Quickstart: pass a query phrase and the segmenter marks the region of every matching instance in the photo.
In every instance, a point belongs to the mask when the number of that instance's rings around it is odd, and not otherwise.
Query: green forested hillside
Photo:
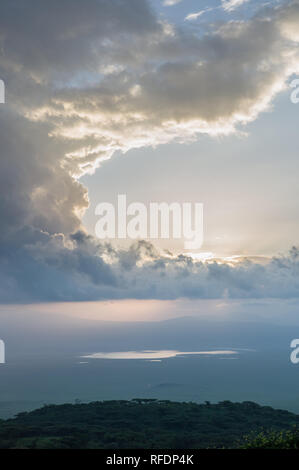
[[[237,447],[243,445],[251,448],[254,439],[247,443],[242,437],[251,433],[257,434],[264,430],[278,431],[290,429],[295,425],[299,425],[299,416],[283,410],[276,410],[267,406],[260,406],[252,402],[234,403],[228,401],[212,404],[181,403],[166,401],[136,399],[131,401],[109,401],[84,404],[47,405],[42,408],[29,413],[20,413],[16,418],[0,422],[0,448],[101,448],[108,449],[135,448],[172,449]],[[264,434],[257,442],[261,448],[266,443]]]

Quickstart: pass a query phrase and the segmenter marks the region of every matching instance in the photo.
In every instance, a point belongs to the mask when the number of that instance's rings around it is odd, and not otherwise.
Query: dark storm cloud
[[[76,70],[81,70],[85,67],[92,67],[92,61],[97,61],[97,50],[105,40],[108,45],[123,36],[129,36],[144,35],[157,29],[156,19],[145,0],[50,0],[5,0],[1,2],[0,29],[1,33],[0,38],[2,57],[8,65],[20,67],[20,72],[24,70],[35,76],[48,80],[54,74],[64,72],[69,75]]]

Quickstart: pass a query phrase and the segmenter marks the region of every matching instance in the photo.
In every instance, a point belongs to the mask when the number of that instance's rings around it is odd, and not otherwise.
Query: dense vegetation
[[[259,433],[255,434],[253,432],[250,436],[245,436],[242,443],[241,448],[246,449],[299,449],[299,428],[293,427],[292,429],[279,431],[269,431],[267,432],[263,431]]]
[[[260,406],[252,402],[234,403],[226,401],[215,404],[178,403],[167,401],[135,399],[131,401],[109,401],[84,404],[46,405],[42,408],[28,413],[20,413],[13,419],[0,422],[0,448],[102,448],[107,449],[160,448],[190,448],[253,447],[283,447],[288,438],[289,447],[295,447],[299,441],[299,434],[297,430],[281,433],[299,424],[299,416],[283,410],[275,410],[268,406]],[[254,432],[256,434],[244,440],[243,436]],[[262,429],[271,430],[271,434],[261,433]]]

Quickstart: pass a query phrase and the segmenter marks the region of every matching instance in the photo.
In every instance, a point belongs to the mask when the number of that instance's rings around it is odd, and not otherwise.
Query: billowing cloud
[[[112,246],[99,244],[91,237],[79,231],[70,237],[68,245],[62,235],[51,236],[47,234],[23,232],[18,234],[18,242],[21,236],[26,243],[16,248],[15,240],[11,240],[15,250],[6,249],[1,257],[0,284],[0,294],[2,303],[61,301],[82,301],[116,299],[175,299],[180,298],[201,299],[299,299],[299,251],[294,247],[288,255],[274,258],[265,263],[260,263],[244,259],[235,265],[214,260],[207,263],[192,260],[189,256],[179,255],[161,254],[148,242],[139,242],[131,246],[130,250],[115,250]]]
[[[243,125],[255,119],[263,111],[267,109],[275,95],[284,89],[287,78],[298,69],[298,54],[297,41],[293,34],[294,17],[289,10],[298,11],[298,2],[293,2],[284,8],[262,11],[249,21],[231,21],[202,36],[193,32],[178,30],[166,23],[144,21],[150,28],[136,40],[136,33],[114,35],[101,41],[95,34],[96,48],[92,47],[89,52],[92,57],[87,74],[78,61],[74,75],[60,83],[57,76],[60,72],[60,68],[52,69],[52,75],[56,73],[56,80],[48,82],[52,89],[49,97],[42,94],[38,103],[36,93],[29,104],[19,97],[18,104],[29,119],[50,123],[53,127],[52,135],[56,138],[71,141],[74,149],[68,153],[65,162],[75,175],[90,170],[117,150],[125,152],[129,149],[150,145],[156,145],[174,140],[183,141],[194,139],[201,133],[213,135],[228,134],[235,131],[238,125]],[[62,42],[59,48],[61,54],[68,53],[69,44]],[[36,65],[35,73],[39,81],[43,80],[43,69],[38,70]],[[66,71],[62,70],[61,77],[65,76]]]
[[[115,251],[110,245],[101,245],[84,233],[79,217],[89,204],[86,191],[74,176],[90,171],[118,150],[125,152],[130,149],[173,141],[188,141],[203,133],[212,135],[233,133],[267,109],[274,96],[284,88],[288,77],[299,69],[298,47],[299,1],[289,2],[283,7],[262,11],[248,21],[231,21],[204,35],[180,29],[157,18],[145,0],[64,0],[48,2],[44,0],[2,0],[0,10],[0,76],[7,85],[7,104],[0,107],[0,194],[1,231],[0,236],[0,298],[2,302],[45,300],[82,300],[125,297],[150,298],[248,296],[295,296],[297,291],[298,266],[297,251],[285,259],[273,260],[266,266],[244,262],[235,267],[229,265],[196,263],[186,256],[176,257],[157,254],[149,244],[141,243],[126,251]]]

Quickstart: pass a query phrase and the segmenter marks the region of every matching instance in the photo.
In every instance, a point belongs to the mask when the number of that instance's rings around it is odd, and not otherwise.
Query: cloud
[[[131,33],[120,38],[116,34],[101,42],[89,66],[91,83],[85,83],[78,69],[70,84],[54,88],[48,100],[33,104],[19,103],[19,107],[25,105],[24,111],[29,118],[52,123],[53,128],[52,135],[59,139],[70,139],[74,148],[68,155],[67,163],[75,175],[90,170],[117,150],[125,152],[129,149],[150,145],[156,145],[174,140],[183,141],[194,139],[200,134],[225,135],[236,131],[237,126],[253,121],[261,112],[267,110],[275,95],[284,89],[287,78],[297,69],[298,60],[297,41],[289,43],[280,23],[284,17],[284,9],[268,9],[247,21],[231,21],[203,36],[187,31],[177,30],[169,24],[145,22],[152,27],[136,41]],[[287,8],[298,9],[297,2]],[[58,48],[63,54],[64,43]],[[42,71],[36,70],[36,74],[41,75]],[[289,18],[286,25],[292,25]]]
[[[181,2],[183,0],[164,0],[163,3],[164,6],[173,6]]]
[[[131,246],[130,250],[116,250],[109,245],[103,246],[82,232],[78,232],[71,237],[72,247],[66,245],[65,237],[34,234],[35,242],[5,253],[2,259],[0,274],[0,292],[2,303],[81,301],[117,299],[152,299],[171,300],[180,298],[201,299],[298,299],[299,251],[294,248],[287,256],[272,258],[266,265],[244,260],[234,266],[217,262],[201,263],[183,255],[174,256],[158,253],[152,245],[146,242],[139,242]]]
[[[185,20],[190,21],[196,20],[197,19],[206,13],[210,11],[213,11],[213,8],[208,8],[203,10],[202,10],[196,13],[191,13],[186,16]]]
[[[299,250],[294,247],[287,256],[273,257],[266,265],[249,261],[245,259],[235,266],[221,263],[216,261],[211,263],[194,262],[187,256],[182,255],[176,256],[161,256],[146,242],[134,245],[129,252],[125,253],[125,265],[121,253],[117,254],[118,266],[124,267],[126,273],[124,282],[127,290],[134,298],[147,298],[170,299],[183,298],[206,299],[248,299],[252,298],[269,299],[283,299],[298,298]]]
[[[232,11],[246,3],[251,0],[221,0],[222,2],[222,8],[227,11]]]
[[[194,298],[239,297],[291,297],[297,295],[298,262],[296,250],[288,257],[275,260],[265,267],[255,263],[241,263],[237,266],[196,263],[186,256],[172,257],[157,253],[147,242],[136,244],[129,250],[117,251],[109,245],[102,245],[84,233],[80,218],[88,204],[88,193],[75,177],[93,169],[115,152],[173,141],[187,142],[203,134],[215,135],[233,133],[267,109],[277,93],[284,89],[287,78],[299,69],[298,44],[299,2],[290,2],[284,7],[262,11],[247,21],[231,21],[203,35],[162,22],[157,18],[145,0],[54,0],[50,3],[43,0],[2,0],[0,17],[1,47],[0,77],[7,85],[7,103],[0,108],[0,219],[0,298],[2,302],[82,300],[117,298],[165,298],[188,297]]]
[[[195,13],[191,13],[186,16],[185,20],[189,21],[193,21],[196,20],[202,16],[206,13],[213,11],[219,10],[221,8],[227,12],[231,12],[238,8],[239,7],[250,1],[251,0],[221,0],[221,5],[219,6],[214,7],[210,8],[206,8]]]
[[[69,77],[78,71],[82,72],[86,67],[88,72],[92,70],[92,61],[99,61],[98,54],[102,48],[119,41],[122,36],[126,38],[142,36],[159,28],[156,18],[145,0],[116,0],[112,2],[105,0],[87,0],[85,7],[81,0],[54,0],[50,3],[45,0],[21,0],[17,2],[11,2],[4,0],[1,5],[1,16],[0,20],[2,59],[6,67],[19,67],[19,72],[29,73],[31,77],[39,81],[62,77]],[[35,47],[37,39],[40,47]]]

